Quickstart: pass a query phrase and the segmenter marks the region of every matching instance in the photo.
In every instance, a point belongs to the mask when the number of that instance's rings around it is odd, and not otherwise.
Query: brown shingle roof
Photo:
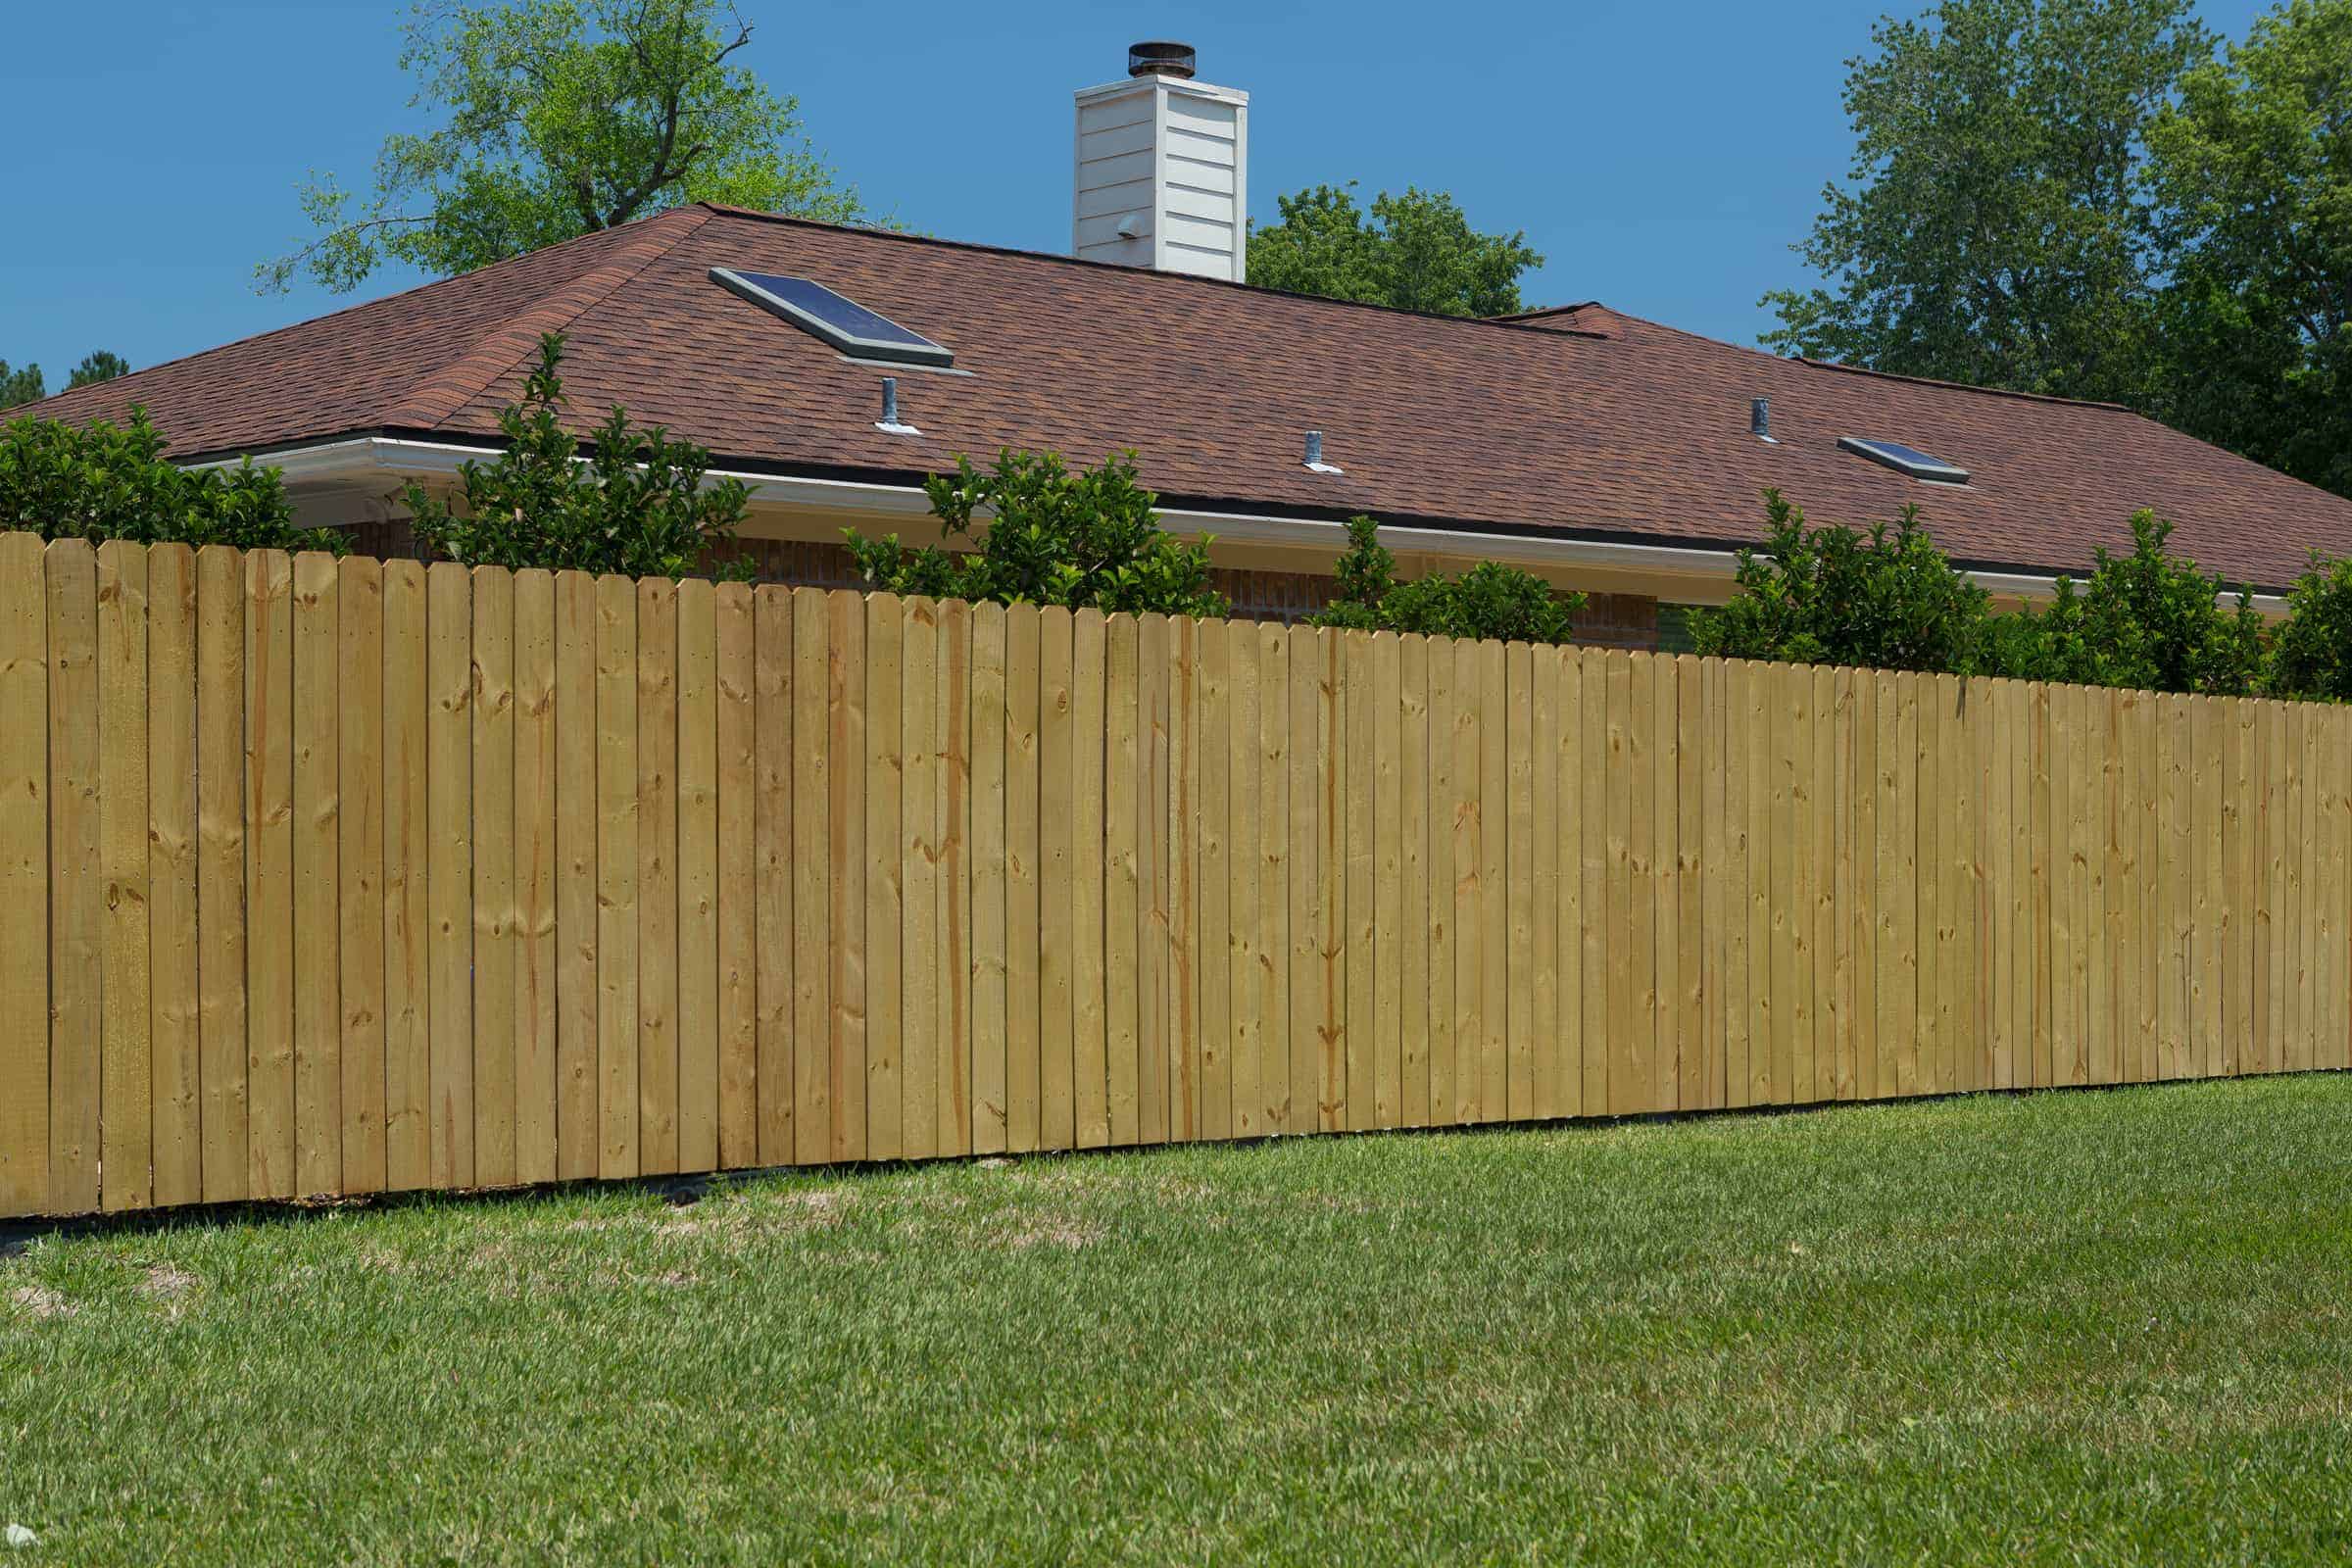
[[[1772,357],[1587,305],[1496,322],[1440,318],[1096,264],[697,206],[51,399],[43,414],[118,416],[141,401],[183,457],[274,449],[367,431],[478,440],[521,386],[540,330],[567,331],[566,388],[583,428],[613,403],[711,449],[726,466],[909,477],[1002,446],[1052,447],[1080,462],[1133,446],[1149,483],[1172,501],[1235,510],[1339,515],[1643,541],[1736,545],[1758,537],[1761,489],[1777,485],[1817,520],[1870,522],[1917,501],[1942,547],[1968,564],[2034,569],[2082,568],[2095,544],[2129,544],[2128,515],[2146,505],[2177,520],[2176,544],[2211,567],[2270,588],[2291,581],[2312,548],[2352,554],[2352,504],[2113,407],[1957,387]],[[960,375],[903,373],[901,397],[920,438],[876,431],[879,376],[708,280],[711,266],[808,275],[954,348]],[[1967,488],[1925,485],[1837,449],[1844,434],[1898,440],[1970,468]],[[1339,476],[1305,471],[1300,441],[1319,427]],[[1748,435],[1748,402],[1768,395],[1778,446]]]

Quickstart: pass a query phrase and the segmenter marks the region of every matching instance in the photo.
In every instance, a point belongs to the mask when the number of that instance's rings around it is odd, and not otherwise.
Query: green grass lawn
[[[675,1206],[648,1188],[389,1204],[38,1237],[0,1267],[0,1514],[41,1538],[0,1561],[64,1563],[990,1561],[2324,1562],[2352,1553],[2352,1076],[1953,1101],[1681,1123],[1333,1140],[755,1179]]]

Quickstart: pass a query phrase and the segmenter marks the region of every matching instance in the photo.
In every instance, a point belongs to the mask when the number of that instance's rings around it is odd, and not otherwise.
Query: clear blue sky
[[[1768,323],[1756,297],[1804,278],[1788,248],[1808,226],[1823,180],[1845,171],[1851,139],[1838,101],[1845,58],[1861,51],[1886,0],[1690,0],[1689,4],[1428,3],[994,6],[916,0],[882,5],[742,0],[759,30],[747,59],[775,87],[797,94],[817,144],[873,204],[935,235],[1061,252],[1069,241],[1071,91],[1121,75],[1130,39],[1176,36],[1199,47],[1202,77],[1252,93],[1250,200],[1259,221],[1271,220],[1276,193],[1353,176],[1369,192],[1413,183],[1453,191],[1479,227],[1523,227],[1548,263],[1525,289],[1536,305],[1592,298],[1708,334],[1747,342]],[[314,167],[363,186],[381,135],[412,122],[396,36],[406,0],[26,4],[10,7],[0,93],[20,130],[8,167],[10,230],[0,242],[0,360],[41,364],[54,391],[84,353],[104,346],[142,367],[349,304],[309,286],[270,299],[252,293],[252,265],[303,237],[294,188]],[[2241,36],[2256,4],[2207,0],[2206,20],[2227,36]],[[359,298],[418,281],[383,271]]]

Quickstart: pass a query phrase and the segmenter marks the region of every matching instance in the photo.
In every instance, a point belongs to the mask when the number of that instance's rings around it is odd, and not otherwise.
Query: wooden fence
[[[2328,708],[824,593],[174,547],[54,545],[0,536],[0,1213],[61,1213],[243,1199],[1843,1100],[2347,1066],[2352,713]]]

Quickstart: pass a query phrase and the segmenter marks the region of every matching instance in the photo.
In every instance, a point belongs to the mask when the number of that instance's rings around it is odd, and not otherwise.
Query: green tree
[[[1522,569],[1487,561],[1455,576],[1438,572],[1404,583],[1395,579],[1395,556],[1379,543],[1376,519],[1360,515],[1347,522],[1349,545],[1336,563],[1337,593],[1331,605],[1310,619],[1318,626],[1390,631],[1471,639],[1556,643],[1572,641],[1571,616],[1586,603],[1584,594],[1558,592],[1541,578]]]
[[[126,426],[100,419],[87,424],[25,416],[0,425],[0,528],[36,531],[45,539],[79,537],[96,543],[114,539],[345,553],[347,542],[336,529],[295,529],[278,469],[242,462],[234,467],[180,468],[164,458],[166,439],[136,407]]]
[[[677,578],[710,570],[722,577],[751,577],[752,563],[729,555],[749,498],[745,485],[731,478],[705,484],[710,455],[690,443],[671,441],[662,425],[635,429],[618,406],[593,433],[589,458],[580,460],[580,441],[561,422],[563,335],[549,332],[540,340],[540,358],[519,401],[498,416],[508,449],[492,464],[466,462],[460,468],[461,505],[454,506],[412,482],[405,494],[418,537],[437,553],[462,564]]]
[[[864,580],[876,591],[999,603],[1050,605],[1116,612],[1210,616],[1226,614],[1229,603],[1211,584],[1206,537],[1190,543],[1161,531],[1153,493],[1138,485],[1134,453],[1114,453],[1094,469],[1070,470],[1056,453],[1004,450],[989,473],[958,454],[956,473],[926,478],[925,493],[948,540],[972,540],[972,550],[906,549],[895,535],[872,539],[853,529],[844,531]]]
[[[2276,629],[2268,686],[2281,697],[2352,702],[2352,558],[2328,559],[2315,554],[2310,565],[2288,592],[2288,617]]]
[[[2316,484],[2352,497],[2352,0],[2292,0],[2254,24],[2247,41],[2185,74],[2180,103],[2159,116],[2150,132],[2150,182],[2160,205],[2159,232],[2171,280],[2162,297],[2171,366],[2164,412],[2188,430]]]
[[[1829,286],[1766,294],[1781,322],[1763,337],[1766,347],[1904,373],[2146,406],[2152,393],[2154,324],[2145,195],[2140,178],[2145,132],[2187,68],[2207,58],[2212,44],[2189,0],[1944,0],[1919,20],[1882,19],[1873,28],[1874,53],[1849,61],[1843,100],[1857,138],[1847,185],[1828,184],[1811,234],[1794,249]]]
[[[110,351],[99,350],[91,353],[71,372],[68,384],[69,390],[117,378],[128,373],[131,368],[125,360]]]
[[[2263,623],[2244,589],[2231,594],[2219,576],[2203,575],[2192,559],[2173,556],[2167,545],[2174,525],[2143,509],[2131,519],[2135,548],[2123,557],[2098,548],[2093,572],[2081,588],[2062,575],[2054,601],[2044,609],[1995,618],[1987,671],[2031,679],[2170,692],[2248,696],[2260,689],[2265,660]]]
[[[1475,232],[1451,196],[1409,188],[1400,196],[1384,192],[1373,200],[1369,222],[1357,206],[1352,180],[1345,188],[1326,184],[1278,198],[1281,221],[1250,233],[1248,243],[1248,281],[1253,285],[1448,316],[1492,317],[1520,311],[1519,275],[1543,264],[1544,258],[1526,243],[1524,230],[1507,234]]]
[[[835,220],[862,216],[856,191],[842,187],[804,134],[795,99],[773,93],[736,58],[752,41],[753,27],[719,0],[517,0],[514,4],[419,3],[407,26],[401,64],[419,81],[413,105],[440,117],[436,129],[387,136],[377,157],[371,193],[358,202],[329,175],[314,177],[301,193],[303,212],[318,233],[306,246],[256,269],[263,292],[281,290],[304,271],[331,290],[348,291],[387,259],[447,276],[689,202],[710,200]]]
[[[1987,593],[1953,566],[1934,543],[1915,506],[1906,506],[1891,531],[1884,521],[1863,532],[1840,525],[1808,527],[1801,509],[1767,489],[1767,536],[1762,548],[1738,551],[1736,577],[1740,592],[1721,608],[1689,610],[1688,623],[1697,653],[1710,656],[1921,671],[1974,673],[1980,670],[1990,612]]]
[[[46,396],[45,379],[38,364],[28,364],[19,368],[12,368],[6,361],[0,359],[0,410],[39,401]]]

